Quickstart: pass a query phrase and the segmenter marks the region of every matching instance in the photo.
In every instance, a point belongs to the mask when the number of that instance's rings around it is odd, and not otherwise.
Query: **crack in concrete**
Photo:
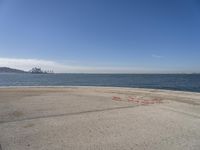
[[[78,115],[91,113],[102,112],[114,110],[117,110],[129,108],[133,108],[138,106],[142,106],[140,105],[135,105],[133,106],[116,107],[112,108],[100,109],[90,110],[79,112],[68,113],[60,114],[49,115],[43,116],[37,116],[29,118],[24,118],[16,120],[10,120],[4,121],[0,121],[0,124],[11,123],[23,121],[25,121],[39,119],[47,118],[56,117],[69,116]]]

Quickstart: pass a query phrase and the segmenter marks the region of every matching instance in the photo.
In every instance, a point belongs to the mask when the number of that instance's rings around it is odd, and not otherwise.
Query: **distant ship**
[[[52,70],[44,71],[40,68],[39,67],[36,67],[32,68],[29,72],[33,74],[45,74],[54,73]]]

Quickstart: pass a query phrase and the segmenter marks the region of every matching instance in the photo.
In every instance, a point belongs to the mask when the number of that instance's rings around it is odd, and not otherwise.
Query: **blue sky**
[[[8,66],[27,70],[32,67],[36,66],[40,66],[45,69],[52,69],[58,72],[71,72],[126,73],[184,73],[200,72],[200,0],[0,0],[0,66]]]

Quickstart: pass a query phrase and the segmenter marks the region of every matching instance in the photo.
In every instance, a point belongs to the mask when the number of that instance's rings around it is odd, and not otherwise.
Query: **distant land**
[[[26,71],[12,68],[6,67],[0,67],[0,73],[25,73],[40,74],[45,74],[54,73],[53,70],[49,70],[45,71],[38,67],[35,67],[30,70],[31,71]]]
[[[8,67],[0,67],[0,73],[27,73],[27,72],[22,70],[10,68]]]

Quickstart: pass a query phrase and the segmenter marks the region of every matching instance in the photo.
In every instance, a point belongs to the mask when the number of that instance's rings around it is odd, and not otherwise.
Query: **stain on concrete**
[[[11,116],[18,117],[19,117],[23,116],[23,112],[21,111],[15,111],[11,113]]]
[[[25,124],[24,128],[29,128],[34,126],[34,124],[32,123],[30,123],[26,125]]]

